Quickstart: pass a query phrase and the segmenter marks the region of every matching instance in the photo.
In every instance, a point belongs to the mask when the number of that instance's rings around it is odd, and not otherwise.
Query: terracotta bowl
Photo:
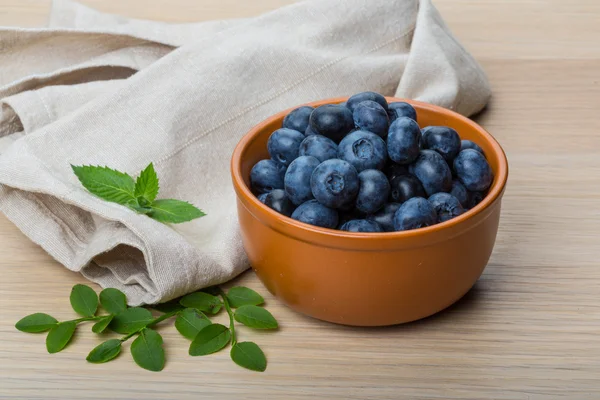
[[[493,250],[499,223],[502,198],[508,174],[507,159],[501,147],[495,139],[476,123],[452,111],[420,102],[390,98],[387,101],[408,101],[416,108],[420,127],[431,125],[450,126],[458,131],[462,139],[471,139],[482,147],[494,172],[495,178],[487,196],[481,203],[461,216],[437,225],[412,231],[381,233],[353,233],[316,227],[283,216],[263,204],[250,192],[249,179],[251,169],[256,162],[269,157],[267,150],[267,141],[271,133],[282,126],[283,118],[291,109],[276,114],[252,129],[240,142],[234,152],[231,163],[233,183],[237,194],[238,213],[243,243],[251,264],[260,279],[270,292],[292,309],[315,318],[340,324],[360,326],[381,326],[403,323],[427,317],[451,305],[467,293],[481,275]],[[343,102],[347,98],[336,98],[311,103],[312,106]]]

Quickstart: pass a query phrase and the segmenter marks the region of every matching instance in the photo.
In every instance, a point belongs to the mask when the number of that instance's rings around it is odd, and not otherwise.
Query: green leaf
[[[93,325],[92,330],[95,333],[99,334],[103,332],[108,326],[110,324],[114,317],[115,316],[111,314],[104,317],[97,322]]]
[[[183,310],[185,307],[179,303],[179,299],[175,299],[167,302],[158,304],[151,305],[147,306],[163,313],[167,313],[169,312]]]
[[[172,199],[161,199],[153,202],[151,206],[152,210],[148,215],[152,218],[163,223],[180,223],[190,221],[194,219],[202,217],[206,214],[188,202]]]
[[[72,288],[70,296],[70,302],[74,310],[79,314],[85,317],[92,317],[96,313],[98,305],[98,297],[95,291],[87,285],[77,284]]]
[[[135,197],[141,197],[146,200],[147,200],[148,204],[155,200],[159,190],[159,181],[153,165],[151,162],[140,174],[136,181],[135,186]],[[147,204],[143,204],[138,198],[138,201],[142,207],[146,206]]]
[[[226,326],[219,324],[212,324],[205,327],[200,331],[192,342],[189,349],[189,354],[192,356],[200,356],[215,353],[225,347],[230,340],[231,334],[229,330]]]
[[[255,371],[262,372],[266,370],[267,361],[265,355],[258,345],[252,342],[239,342],[232,347],[230,354],[232,360],[240,366]]]
[[[159,333],[146,327],[133,342],[131,346],[131,353],[134,360],[140,367],[152,371],[160,371],[164,368],[165,362],[165,357],[164,350],[162,347],[163,339]]]
[[[19,331],[30,333],[36,333],[43,332],[49,330],[55,326],[58,322],[56,319],[49,315],[44,313],[34,313],[23,318],[16,323],[15,326]]]
[[[153,319],[151,312],[145,308],[137,307],[127,309],[121,313],[115,316],[110,325],[110,329],[121,334],[127,334],[132,333],[142,328],[152,321]]]
[[[100,303],[104,309],[108,312],[112,314],[119,314],[127,309],[127,302],[126,295],[118,289],[112,288],[106,288],[100,292]]]
[[[204,312],[209,312],[215,314],[219,312],[222,305],[221,301],[218,297],[202,292],[195,292],[185,296],[180,300],[180,304],[188,308],[194,308]]]
[[[229,302],[232,307],[237,308],[246,305],[254,305],[258,306],[264,303],[262,296],[253,290],[246,287],[232,287],[227,293],[227,298]]]
[[[82,185],[91,193],[105,200],[125,205],[132,200],[135,200],[134,192],[135,190],[135,183],[132,177],[128,174],[111,169],[107,167],[97,166],[71,166]]]
[[[263,308],[251,305],[246,305],[236,309],[234,316],[235,320],[249,327],[256,329],[275,329],[279,326],[277,322],[270,312]]]
[[[134,201],[136,202],[131,202],[127,204],[128,207],[140,214],[144,214],[146,215],[152,212],[152,208],[148,207],[139,206],[138,201]]]
[[[59,323],[50,330],[47,336],[46,341],[46,348],[49,353],[56,353],[60,351],[68,344],[72,337],[76,329],[76,323],[72,321],[67,321]]]
[[[98,363],[103,363],[111,360],[115,358],[121,351],[121,341],[118,339],[111,339],[102,343],[96,347],[90,352],[86,358],[87,362]]]
[[[195,309],[191,308],[187,308],[179,313],[175,321],[175,326],[178,331],[185,337],[193,340],[202,329],[207,326],[211,324],[211,322],[206,316]]]

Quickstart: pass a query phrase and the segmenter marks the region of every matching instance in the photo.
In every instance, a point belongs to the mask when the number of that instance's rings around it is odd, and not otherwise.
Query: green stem
[[[77,324],[87,321],[97,321],[107,316],[105,315],[101,315],[103,316],[89,317],[85,317],[77,319],[66,321],[63,322],[74,322]]]
[[[179,310],[175,310],[164,314],[159,317],[156,318],[138,330],[134,331],[120,339],[121,342],[125,342],[133,336],[139,333],[144,329],[155,325],[175,315],[179,312]]]
[[[231,308],[225,293],[223,291],[220,287],[217,289],[220,296],[222,297],[225,308],[229,316],[230,321],[230,325],[231,339],[232,346],[236,346],[237,340],[234,323],[234,319],[233,312]]]

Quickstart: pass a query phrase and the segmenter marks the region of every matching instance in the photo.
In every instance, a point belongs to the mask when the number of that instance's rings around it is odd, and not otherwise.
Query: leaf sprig
[[[98,166],[77,166],[71,165],[73,171],[83,186],[91,193],[107,201],[126,206],[140,214],[144,214],[162,223],[180,223],[189,221],[206,215],[205,213],[188,202],[172,199],[156,199],[159,191],[159,179],[151,162],[140,174],[135,181],[129,174],[106,167]]]
[[[72,288],[70,299],[72,309],[83,317],[60,322],[48,314],[40,313],[31,314],[21,319],[15,326],[19,331],[31,333],[48,332],[46,339],[46,348],[49,353],[55,353],[64,349],[72,338],[79,324],[93,320],[92,332],[102,334],[108,329],[123,336],[119,338],[111,338],[99,344],[87,356],[86,360],[92,363],[104,363],[112,360],[120,354],[123,343],[134,337],[131,347],[131,354],[136,364],[145,369],[152,371],[161,371],[165,364],[165,355],[162,336],[152,328],[159,323],[170,318],[175,318],[175,327],[181,335],[190,340],[189,355],[194,356],[204,356],[220,351],[231,343],[230,357],[239,366],[256,371],[265,371],[267,364],[266,357],[258,345],[252,342],[238,342],[234,320],[253,329],[278,329],[278,323],[271,313],[260,306],[265,302],[261,295],[251,289],[244,287],[233,287],[227,293],[217,287],[189,294],[179,299],[146,308],[142,307],[128,307],[125,294],[116,289],[108,288],[101,291],[99,297],[93,289],[85,285],[78,284]],[[216,315],[225,308],[229,318],[229,327],[211,321],[207,314]],[[154,317],[148,308],[163,312],[160,316]],[[99,306],[109,314],[97,315]]]

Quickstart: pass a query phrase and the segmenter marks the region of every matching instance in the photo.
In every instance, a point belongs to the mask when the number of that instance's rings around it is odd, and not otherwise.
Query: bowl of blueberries
[[[507,159],[500,145],[491,135],[473,121],[450,110],[422,102],[385,97],[375,92],[362,92],[350,97],[318,101],[278,113],[259,124],[243,137],[233,153],[231,168],[243,244],[251,265],[267,289],[292,309],[319,319],[341,324],[359,326],[385,326],[417,320],[442,310],[457,301],[473,286],[484,270],[494,247],[500,217],[501,201],[508,175]]]

